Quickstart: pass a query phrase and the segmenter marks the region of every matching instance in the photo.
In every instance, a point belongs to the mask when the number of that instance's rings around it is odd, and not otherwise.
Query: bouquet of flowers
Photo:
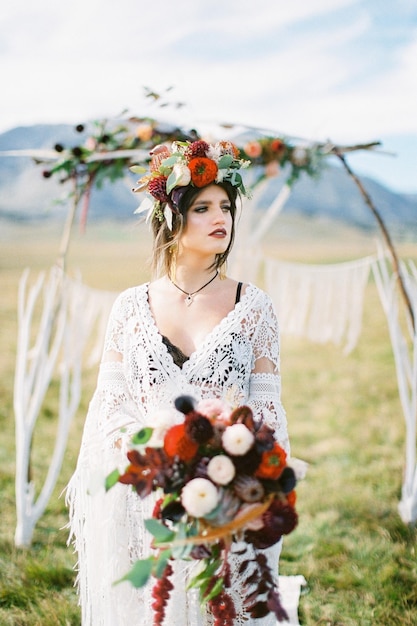
[[[173,425],[170,419],[165,426],[146,427],[134,435],[127,455],[130,463],[122,475],[117,469],[106,478],[106,490],[118,483],[132,485],[140,497],[144,498],[154,491],[158,496],[151,519],[145,520],[145,526],[152,535],[154,552],[149,558],[137,561],[123,580],[128,580],[136,587],[144,586],[152,576],[155,624],[162,624],[171,589],[172,561],[176,559],[194,559],[201,562],[187,586],[198,588],[201,604],[207,604],[217,625],[232,626],[235,615],[234,605],[227,591],[230,584],[229,554],[239,554],[239,572],[246,611],[255,619],[274,613],[279,621],[287,619],[266,556],[262,551],[278,542],[282,536],[291,532],[298,523],[295,508],[295,472],[287,463],[285,450],[275,441],[272,429],[261,420],[256,421],[250,408],[244,405],[232,410],[219,400],[202,400],[198,405],[190,396],[181,396],[175,400],[176,410],[184,414],[184,421]]]

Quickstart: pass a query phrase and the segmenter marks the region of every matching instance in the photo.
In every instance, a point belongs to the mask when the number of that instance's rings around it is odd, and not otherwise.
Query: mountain
[[[373,230],[377,228],[376,220],[353,181],[340,165],[327,165],[317,180],[303,174],[294,186],[283,212],[313,217],[318,216],[340,221],[365,230]],[[52,179],[46,179],[41,175],[45,165],[36,165],[30,157],[4,157],[0,157],[0,218],[16,221],[48,219],[64,216],[68,204],[57,203],[57,199],[63,198],[69,190]],[[401,236],[417,236],[417,195],[395,193],[369,177],[361,177],[361,181],[390,230]],[[26,149],[52,149],[57,142],[67,146],[75,146],[86,138],[70,125],[35,125],[27,127],[18,127],[0,134],[0,151]],[[92,191],[89,219],[131,219],[139,198],[130,192],[137,179],[128,172],[126,180],[104,185],[103,189]],[[270,180],[259,202],[260,209],[266,209],[279,192],[285,176]]]
[[[377,221],[371,209],[367,206],[363,197],[353,180],[341,166],[328,165],[318,179],[303,174],[293,187],[291,195],[284,209],[288,213],[298,213],[308,217],[321,216],[334,220],[341,221],[361,229],[371,231],[377,229]],[[417,234],[417,195],[395,193],[369,177],[362,177],[358,174],[362,184],[388,228],[398,235]],[[273,200],[283,183],[272,180],[261,201],[263,206],[267,207]]]

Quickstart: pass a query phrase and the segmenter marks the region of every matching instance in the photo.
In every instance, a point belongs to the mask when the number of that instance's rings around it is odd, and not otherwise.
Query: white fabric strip
[[[353,261],[335,264],[315,265],[287,262],[271,259],[265,259],[265,269],[266,291],[270,294],[277,312],[282,334],[302,336],[319,343],[332,342],[337,345],[344,343],[344,353],[348,353],[355,347],[361,330],[364,294],[374,256]]]

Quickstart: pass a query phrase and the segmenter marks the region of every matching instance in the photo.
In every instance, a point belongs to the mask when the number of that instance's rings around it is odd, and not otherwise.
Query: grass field
[[[404,525],[396,512],[401,488],[405,429],[398,395],[395,371],[387,327],[375,287],[371,281],[367,288],[362,335],[353,353],[344,357],[340,348],[330,345],[320,346],[289,337],[282,337],[283,401],[287,411],[293,455],[310,463],[307,479],[298,486],[299,528],[285,540],[281,566],[282,574],[303,574],[308,582],[308,591],[300,600],[300,622],[305,626],[415,626],[417,622],[417,584],[416,529]],[[35,530],[31,549],[15,549],[13,380],[17,325],[16,321],[17,287],[23,268],[30,267],[33,278],[54,263],[59,245],[59,227],[19,226],[0,229],[0,273],[2,292],[0,321],[0,626],[75,626],[80,623],[73,583],[74,554],[66,546],[66,511],[61,492],[74,469],[86,407],[94,387],[96,371],[85,372],[82,403],[73,424],[64,465],[55,493]],[[141,228],[117,224],[89,227],[84,237],[74,232],[69,258],[69,271],[79,268],[85,283],[94,287],[119,291],[144,279],[149,275],[145,263],[150,243]],[[281,221],[265,242],[269,253],[285,259],[313,262],[343,261],[374,253],[374,239],[339,227],[329,232],[328,224],[300,224]],[[38,486],[44,474],[54,434],[55,399],[52,392],[46,402],[36,430],[32,463],[33,477]],[[410,244],[399,248],[401,256],[417,258],[417,247]]]

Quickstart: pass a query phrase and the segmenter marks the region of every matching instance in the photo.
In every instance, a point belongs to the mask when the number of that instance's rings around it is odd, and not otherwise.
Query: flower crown
[[[212,183],[228,182],[239,190],[243,195],[248,196],[239,170],[246,168],[250,165],[250,161],[239,158],[239,149],[231,141],[222,141],[212,145],[202,140],[191,142],[174,142],[170,148],[164,144],[156,146],[151,152],[150,173],[139,179],[137,187],[132,191],[137,192],[147,191],[151,198],[147,196],[135,213],[147,212],[147,220],[156,215],[160,222],[166,220],[168,227],[172,231],[172,216],[179,213],[178,204],[184,192],[190,185],[198,188],[202,188]],[[130,170],[136,173],[143,172],[142,168],[133,165]]]

